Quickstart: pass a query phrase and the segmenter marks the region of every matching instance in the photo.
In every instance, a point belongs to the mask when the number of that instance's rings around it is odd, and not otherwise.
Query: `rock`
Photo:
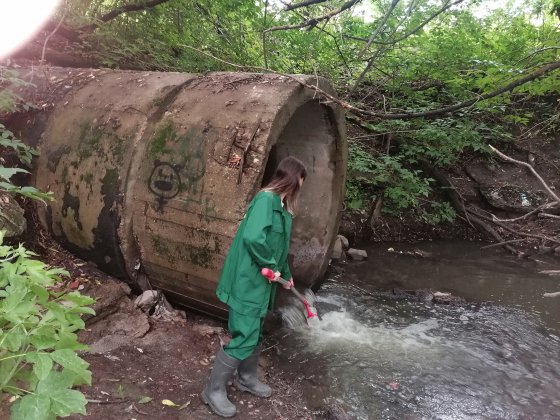
[[[350,418],[346,412],[345,413],[344,409],[337,404],[333,404],[325,410],[324,417],[325,420],[349,420]]]
[[[193,330],[197,332],[201,335],[208,336],[225,334],[225,330],[221,327],[217,327],[204,324],[197,324],[193,326]]]
[[[121,297],[118,304],[110,306],[114,309],[113,313],[105,314],[102,319],[94,318],[88,324],[88,329],[82,332],[82,339],[87,343],[92,343],[89,351],[92,353],[106,353],[122,346],[129,345],[136,339],[138,339],[146,335],[150,329],[150,325],[148,315],[137,309],[131,300],[126,297]]]
[[[367,252],[364,250],[350,248],[347,253],[350,258],[356,261],[361,261],[368,258]]]
[[[340,239],[342,243],[342,247],[345,251],[346,250],[349,248],[349,241],[345,236],[341,235],[337,235],[337,239]]]
[[[22,235],[26,229],[26,220],[24,216],[24,211],[14,199],[12,195],[0,193],[0,230],[5,230],[5,237],[17,237]]]
[[[96,322],[117,311],[124,298],[128,301],[127,296],[126,289],[130,290],[130,288],[124,288],[122,282],[106,279],[104,279],[101,283],[86,294],[90,296],[96,300],[92,307],[96,314],[92,315],[87,314],[83,318],[85,321]]]
[[[466,302],[464,298],[452,295],[451,293],[435,292],[433,294],[433,301],[434,303],[443,304],[463,304]]]
[[[88,352],[92,354],[105,354],[110,352],[122,346],[129,345],[131,341],[130,337],[122,335],[108,335],[103,337],[94,343],[90,346]]]
[[[531,191],[525,188],[515,185],[493,186],[481,186],[480,191],[486,200],[492,207],[507,211],[522,212],[527,212],[535,209],[546,202],[547,196],[545,192],[539,190],[535,191]]]
[[[433,301],[434,296],[432,292],[430,290],[426,289],[419,289],[415,291],[415,295],[418,301],[428,303]]]
[[[159,296],[159,292],[154,290],[146,290],[140,295],[136,298],[134,303],[136,307],[140,308],[143,312],[147,312],[155,305],[157,301]]]
[[[133,340],[140,338],[146,335],[150,328],[149,320],[147,315],[140,311],[132,308],[127,302],[123,301],[119,307],[119,311],[107,316],[103,319],[96,322],[90,327],[89,334],[93,337],[100,337],[90,345],[89,353],[106,353],[114,350],[122,346],[130,345]]]
[[[560,275],[560,270],[542,270],[538,272],[541,274],[545,274],[550,276],[559,277]]]
[[[129,285],[123,282],[119,282],[119,285],[127,296],[130,295],[130,294],[132,291]]]
[[[328,267],[330,268],[328,269],[332,270],[332,273],[338,275],[343,274],[345,271],[346,270],[342,267],[338,265],[332,265]]]
[[[338,260],[342,259],[344,253],[342,240],[338,237],[337,238],[333,246],[331,257],[334,260]]]
[[[554,253],[556,256],[560,256],[560,246],[559,246],[555,248]]]

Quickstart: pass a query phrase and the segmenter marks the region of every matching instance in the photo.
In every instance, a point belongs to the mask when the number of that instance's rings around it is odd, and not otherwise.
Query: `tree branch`
[[[384,15],[380,23],[371,35],[366,45],[359,53],[357,57],[360,59],[368,48],[370,47],[373,41],[377,35],[383,28],[388,20],[391,14],[396,7],[400,0],[393,0],[387,11]]]
[[[264,30],[263,30],[261,35],[263,52],[264,67],[268,69],[268,53],[266,43],[266,34]],[[267,24],[267,20],[269,1],[265,0],[265,4],[263,20],[263,29],[265,28]]]
[[[517,160],[510,157],[504,154],[491,145],[489,145],[490,149],[503,159],[510,162],[527,167],[533,174],[541,183],[545,188],[549,194],[553,197],[556,202],[560,202],[560,197],[557,196],[548,185],[544,180],[529,163]]]
[[[550,203],[547,203],[538,207],[531,211],[521,216],[516,218],[506,219],[501,219],[492,214],[492,218],[494,221],[501,222],[513,222],[525,219],[526,218],[533,214],[537,213],[545,209],[551,208],[559,204],[560,204],[560,202],[554,202]]]
[[[213,18],[209,10],[204,7],[200,2],[195,2],[194,7],[200,11],[214,27],[217,34],[223,38],[228,44],[232,44],[228,35],[227,31],[221,23]]]
[[[373,41],[370,43],[381,45],[392,45],[402,41],[418,32],[425,26],[438,16],[452,7],[467,0],[456,0],[455,2],[449,3],[437,11],[416,27],[410,31],[393,40],[385,42],[383,41]],[[360,40],[359,38],[355,37],[352,39]],[[366,39],[360,39],[364,41]]]
[[[509,241],[505,241],[499,233],[489,225],[482,220],[479,215],[473,212],[468,209],[469,213],[471,213],[469,218],[476,224],[480,226],[484,230],[492,236],[505,248],[512,253],[520,257],[524,256],[523,252],[516,249],[509,244]]]
[[[48,34],[45,39],[44,42],[41,55],[40,64],[44,64],[45,62],[45,55],[46,49],[48,42],[53,35],[59,30],[66,16],[67,10],[69,9],[65,8],[64,11],[63,15],[60,20],[56,27],[55,27],[53,31]]]
[[[96,29],[103,23],[105,23],[117,17],[122,14],[130,12],[141,11],[153,8],[171,0],[151,0],[149,1],[143,1],[139,3],[134,4],[130,4],[124,5],[112,10],[98,18],[96,18],[96,22],[79,28],[78,31],[83,32],[90,32]]]
[[[326,23],[322,27],[316,26],[318,30],[319,30],[332,38],[334,42],[335,46],[344,65],[349,75],[351,72],[349,66],[345,57],[341,50],[337,39],[336,36],[329,32],[324,28],[327,24],[329,22],[324,22]],[[296,11],[297,15],[303,19],[305,19],[305,18],[301,13]],[[265,33],[263,33],[263,38],[265,37]],[[268,69],[268,66],[264,66],[267,67]]]
[[[309,19],[306,21],[296,25],[289,25],[277,26],[269,28],[264,32],[270,32],[274,31],[283,30],[300,29],[306,27],[313,27],[317,25],[320,21],[328,20],[337,15],[349,9],[362,0],[350,0],[342,5],[341,7],[330,12],[322,16],[314,18]]]
[[[289,11],[315,4],[319,4],[327,1],[329,0],[309,0],[298,3],[294,3],[289,5],[286,5],[285,11]]]
[[[384,119],[405,119],[439,115],[443,113],[453,112],[457,110],[473,104],[481,100],[488,99],[494,97],[511,90],[523,84],[538,78],[547,73],[560,67],[560,62],[556,62],[543,66],[538,70],[501,88],[486,94],[480,95],[476,98],[446,107],[432,110],[414,113],[382,113],[360,109],[352,105],[345,101],[339,99],[316,86],[310,85],[286,73],[272,71],[263,67],[253,66],[244,66],[226,61],[206,52],[188,45],[182,44],[183,47],[196,51],[218,61],[236,68],[257,70],[268,73],[281,75],[290,78],[305,87],[315,91],[324,98],[336,103],[343,108],[356,113],[362,115]]]
[[[551,46],[549,47],[545,47],[534,51],[525,57],[518,61],[518,63],[525,61],[537,54],[543,52],[551,50],[559,50],[560,48],[560,46]]]
[[[354,107],[353,111],[366,115],[386,119],[404,119],[435,116],[446,113],[451,113],[463,108],[470,106],[482,100],[489,99],[510,91],[526,83],[534,80],[556,69],[560,68],[560,62],[554,62],[540,68],[536,71],[528,75],[514,81],[496,90],[478,96],[469,100],[445,107],[416,113],[382,113],[360,110]]]
[[[539,217],[546,218],[551,218],[560,219],[560,216],[558,215],[551,214],[547,213],[541,213],[537,216]]]
[[[77,28],[71,28],[60,25],[60,22],[56,22],[52,20],[48,21],[43,27],[43,30],[47,31],[54,32],[70,41],[75,42],[79,40],[80,36],[84,33],[92,32],[103,24],[113,19],[122,14],[130,12],[146,10],[167,2],[171,0],[153,0],[149,1],[145,1],[141,3],[124,5],[112,10],[98,18],[96,18],[96,22]]]
[[[494,220],[487,216],[481,214],[481,210],[475,207],[468,207],[467,209],[471,214],[475,214],[480,218],[487,221],[495,224],[505,230],[515,235],[524,237],[541,239],[547,241],[552,242],[556,244],[560,244],[560,241],[543,235],[526,233],[521,231],[518,228],[517,230],[510,227]]]
[[[373,43],[384,46],[393,45],[411,36],[422,29],[427,24],[449,8],[466,0],[457,0],[452,3],[448,3],[411,31],[399,37],[388,42],[374,41],[374,39],[377,34],[385,24],[390,14],[396,5],[397,1],[393,0],[392,7],[385,16],[383,22],[373,34],[367,42],[367,44],[361,51],[358,56],[360,58],[363,54],[370,46]],[[355,81],[351,91],[355,91],[365,76],[370,70],[378,56],[388,48],[379,47],[377,51],[369,58],[366,66]]]

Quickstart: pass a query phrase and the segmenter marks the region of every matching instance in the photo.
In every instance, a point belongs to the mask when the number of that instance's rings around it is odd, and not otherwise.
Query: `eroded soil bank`
[[[217,419],[201,401],[199,395],[205,385],[218,347],[229,340],[226,322],[193,313],[184,313],[171,319],[155,319],[134,306],[134,294],[127,285],[101,272],[90,263],[80,260],[39,234],[35,243],[36,251],[41,251],[41,258],[54,266],[62,266],[70,272],[70,278],[66,279],[64,286],[96,298],[96,316],[86,320],[86,329],[79,333],[80,340],[91,348],[80,355],[90,364],[93,380],[92,386],[80,388],[89,401],[86,416],[72,415],[73,419],[97,419],[102,420],[119,419]],[[273,397],[262,399],[229,387],[229,396],[238,408],[238,419],[304,419],[325,418],[324,411],[307,409],[303,398],[302,379],[286,375],[279,360],[277,347],[273,338],[267,335],[259,368],[260,376],[273,387]],[[0,419],[9,419],[9,403],[8,396],[0,402]],[[175,406],[164,405],[164,399],[173,402]]]

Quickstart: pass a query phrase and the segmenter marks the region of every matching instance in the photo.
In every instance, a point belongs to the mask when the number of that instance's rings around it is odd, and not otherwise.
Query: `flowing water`
[[[421,250],[432,254],[426,258],[417,258],[397,251],[406,249],[397,244],[391,253],[387,245],[368,248],[369,261],[347,264],[344,274],[330,277],[317,293],[315,304],[322,322],[286,330],[278,345],[286,370],[304,375],[307,400],[311,409],[325,404],[339,406],[353,419],[560,419],[560,297],[545,298],[542,293],[560,291],[560,279],[538,274],[536,263],[525,263],[492,250],[481,251],[476,243],[417,243]],[[389,291],[396,287],[407,289],[428,288],[452,293],[467,298],[467,305],[437,305],[399,298]],[[285,312],[287,322],[296,324],[299,312],[290,307]],[[541,269],[553,269],[545,265]]]

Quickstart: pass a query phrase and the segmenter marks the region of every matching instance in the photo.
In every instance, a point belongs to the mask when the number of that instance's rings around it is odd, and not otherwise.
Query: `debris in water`
[[[389,385],[390,389],[395,390],[397,390],[399,387],[399,383],[395,381],[393,381],[389,383]]]

